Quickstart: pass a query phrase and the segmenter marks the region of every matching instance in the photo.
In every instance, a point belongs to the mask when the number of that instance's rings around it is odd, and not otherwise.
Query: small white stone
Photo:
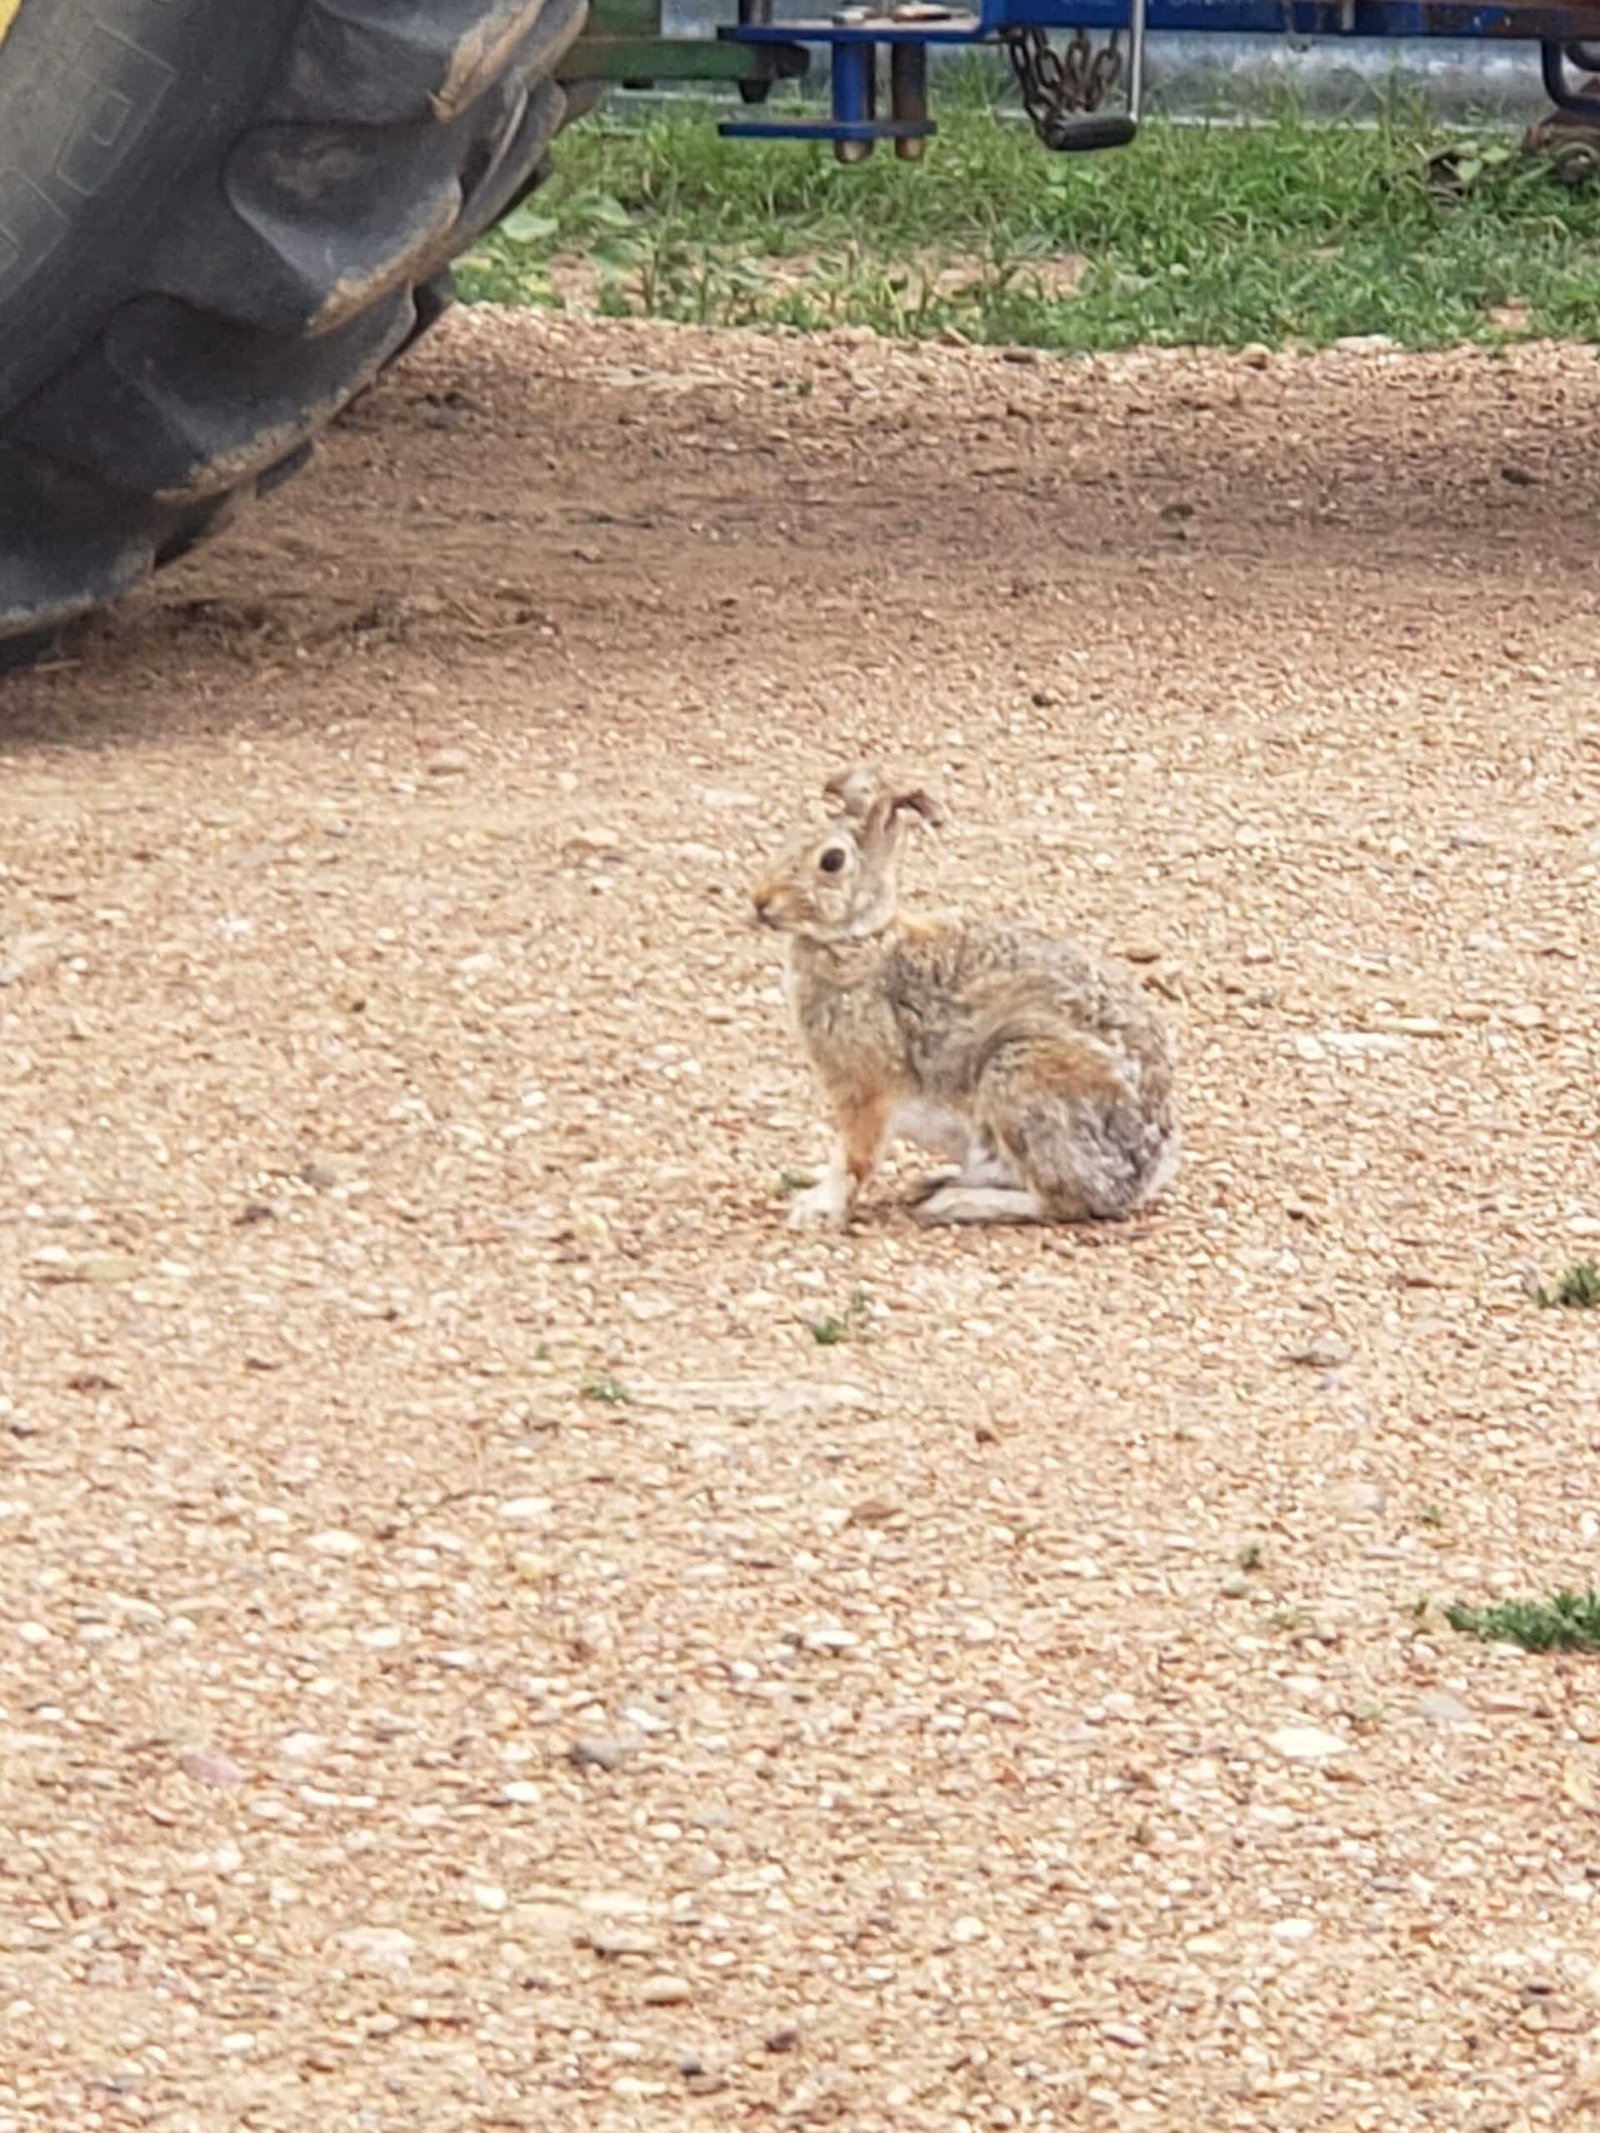
[[[646,1900],[629,1891],[613,1890],[588,1892],[578,1898],[578,1908],[587,1916],[605,1918],[632,1918],[646,1915],[650,1908]]]
[[[332,1557],[349,1558],[361,1553],[365,1544],[358,1535],[342,1529],[331,1529],[313,1535],[306,1544],[313,1552]]]
[[[859,1646],[860,1640],[855,1634],[840,1627],[824,1627],[806,1633],[803,1639],[804,1647],[810,1651],[826,1653],[838,1653],[851,1650]]]
[[[504,1912],[509,1899],[504,1888],[494,1884],[475,1884],[472,1889],[472,1899],[479,1909],[492,1913]]]
[[[1329,1050],[1354,1057],[1381,1057],[1403,1052],[1406,1039],[1393,1033],[1380,1031],[1329,1029],[1321,1033],[1322,1042]]]
[[[972,1944],[987,1937],[987,1929],[981,1920],[973,1916],[968,1915],[956,1919],[951,1929],[951,1939],[958,1944]]]
[[[649,2006],[668,2006],[686,2003],[693,1998],[693,1989],[687,1980],[668,1974],[659,1974],[646,1980],[641,1988],[640,1997],[642,2004]]]
[[[554,1508],[552,1499],[539,1496],[528,1496],[509,1500],[501,1505],[499,1514],[502,1520],[512,1523],[534,1523],[545,1519]]]
[[[1318,1369],[1333,1369],[1351,1360],[1352,1350],[1349,1342],[1331,1328],[1325,1328],[1312,1336],[1302,1347],[1291,1352],[1289,1359],[1294,1362]]]
[[[1302,1943],[1310,1940],[1317,1930],[1315,1920],[1295,1917],[1275,1921],[1270,1930],[1274,1938],[1285,1943]]]
[[[379,1972],[396,1973],[406,1970],[416,1943],[411,1935],[397,1928],[363,1926],[348,1929],[334,1936],[334,1945],[355,1958],[362,1969]]]
[[[1327,1760],[1347,1752],[1349,1744],[1341,1738],[1317,1727],[1291,1725],[1277,1730],[1268,1737],[1268,1746],[1288,1761],[1315,1762]]]

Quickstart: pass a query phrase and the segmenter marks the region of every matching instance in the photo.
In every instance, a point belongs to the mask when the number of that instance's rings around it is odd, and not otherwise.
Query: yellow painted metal
[[[3,43],[20,12],[22,0],[0,0],[0,43]]]

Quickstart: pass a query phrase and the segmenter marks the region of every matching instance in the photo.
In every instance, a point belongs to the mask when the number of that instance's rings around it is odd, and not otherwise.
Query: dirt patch
[[[1596,1253],[1594,916],[1600,851],[1600,693],[1593,641],[1591,354],[1049,360],[479,314],[458,319],[345,425],[314,474],[105,623],[75,658],[3,686],[0,1118],[5,1138],[0,1737],[7,2034],[0,2126],[727,2126],[1469,2129],[1578,2125],[1593,2106],[1600,2000],[1591,1915],[1600,1698],[1591,1672],[1461,1641],[1432,1603],[1589,1577],[1599,1357],[1588,1317],[1533,1307],[1520,1276]],[[1190,1159],[1168,1208],[1128,1236],[921,1234],[885,1184],[848,1242],[788,1236],[779,1181],[826,1140],[784,1019],[772,946],[742,922],[752,870],[831,768],[866,754],[916,766],[952,818],[912,866],[914,888],[970,911],[1029,912],[1136,955],[1183,1031]]]

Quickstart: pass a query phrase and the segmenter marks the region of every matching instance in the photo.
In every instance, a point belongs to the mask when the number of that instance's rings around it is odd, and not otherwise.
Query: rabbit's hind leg
[[[1027,1187],[1015,1185],[965,1184],[959,1180],[940,1184],[912,1208],[915,1219],[924,1225],[1040,1223],[1052,1219],[1038,1195]]]
[[[979,1092],[983,1130],[1043,1210],[1035,1219],[1064,1223],[1119,1220],[1149,1197],[1167,1137],[1159,1125],[1145,1116],[1112,1051],[1095,1037],[1031,1037],[997,1045],[986,1063]]]
[[[981,1134],[974,1133],[968,1140],[959,1165],[942,1166],[925,1175],[909,1193],[906,1204],[923,1220],[931,1222],[957,1220],[1034,1219],[1038,1216],[982,1215],[970,1212],[957,1215],[929,1210],[929,1203],[954,1188],[963,1191],[1016,1191],[1021,1183],[1012,1165],[994,1149]]]

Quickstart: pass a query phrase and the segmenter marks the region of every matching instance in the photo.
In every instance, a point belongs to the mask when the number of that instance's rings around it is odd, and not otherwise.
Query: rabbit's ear
[[[944,819],[937,801],[921,788],[892,787],[877,794],[867,813],[864,827],[869,840],[884,837],[892,831],[901,815],[912,812],[931,827],[939,827]]]
[[[857,767],[850,770],[836,773],[828,779],[824,787],[824,798],[837,806],[849,818],[860,821],[866,818],[882,787],[882,779],[875,771],[865,767]]]

